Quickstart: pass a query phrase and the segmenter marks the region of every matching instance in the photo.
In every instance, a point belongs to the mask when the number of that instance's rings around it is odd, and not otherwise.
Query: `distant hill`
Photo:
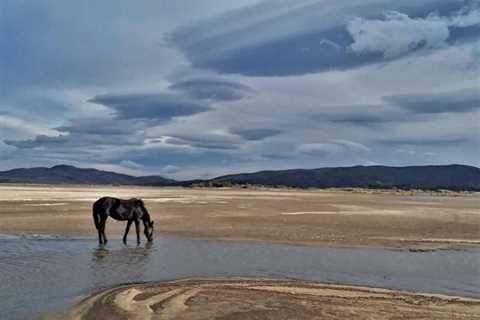
[[[94,169],[78,168],[73,166],[63,165],[58,165],[50,168],[43,167],[29,168],[23,168],[0,172],[0,182],[5,183],[29,183],[52,184],[99,184],[122,185],[140,185],[163,186],[171,185],[177,183],[175,180],[167,179],[160,176],[150,176],[136,177],[128,175]]]
[[[431,189],[470,190],[480,190],[480,169],[475,167],[462,165],[447,165],[443,166],[412,166],[404,167],[370,166],[339,167],[314,169],[298,169],[275,171],[262,171],[253,173],[226,175],[202,182],[201,184],[216,186],[245,184],[271,186],[301,187],[302,188],[315,187],[319,188],[340,187],[384,188]]]
[[[55,184],[99,184],[122,185],[165,186],[213,186],[218,187],[236,185],[259,185],[273,187],[281,186],[305,188],[355,187],[374,188],[435,189],[480,191],[480,169],[472,166],[458,165],[393,167],[383,166],[364,166],[342,167],[311,169],[298,169],[271,171],[261,171],[253,173],[247,173],[227,175],[208,180],[177,181],[158,176],[144,176],[138,177],[101,170],[81,168],[65,165],[60,165],[49,168],[43,167],[16,169],[0,172],[0,183],[32,183]]]

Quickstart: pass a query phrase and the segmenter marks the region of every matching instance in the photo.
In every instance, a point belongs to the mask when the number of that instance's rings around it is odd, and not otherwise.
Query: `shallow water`
[[[167,280],[189,277],[212,276],[245,276],[306,279],[326,282],[392,288],[466,296],[480,297],[480,250],[476,249],[460,251],[443,251],[416,253],[406,251],[364,248],[339,248],[316,246],[302,246],[248,242],[237,242],[198,240],[169,237],[156,238],[152,246],[144,245],[137,247],[132,243],[125,247],[119,239],[111,239],[106,247],[100,248],[94,238],[33,237],[0,236],[0,319],[16,319],[29,318],[65,304],[80,296],[89,294],[99,289],[132,282]]]

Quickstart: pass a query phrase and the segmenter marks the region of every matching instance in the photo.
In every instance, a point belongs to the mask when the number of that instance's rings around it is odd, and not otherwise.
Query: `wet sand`
[[[107,195],[125,198],[136,197],[143,198],[154,220],[157,234],[228,240],[252,240],[301,244],[316,244],[342,246],[365,246],[433,249],[467,246],[478,246],[480,242],[480,194],[376,191],[364,190],[304,190],[282,189],[201,189],[97,186],[60,186],[0,185],[0,234],[46,234],[95,236],[96,232],[92,224],[91,206],[96,199]],[[120,236],[125,228],[125,223],[109,220],[107,224],[107,236]],[[134,232],[129,234],[132,241]]]
[[[438,319],[480,319],[480,300],[476,299],[411,293],[383,289],[321,284],[313,282],[299,281],[255,279],[192,279],[178,281],[124,286],[99,292],[78,302],[55,318],[60,319],[214,319],[307,319]]]

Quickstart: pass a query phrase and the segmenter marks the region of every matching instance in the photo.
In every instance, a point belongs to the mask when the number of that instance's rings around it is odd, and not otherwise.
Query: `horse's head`
[[[145,224],[145,230],[144,230],[146,238],[147,238],[149,242],[153,241],[154,223],[154,221],[147,221]]]
[[[141,211],[142,217],[142,219],[144,223],[144,232],[146,237],[149,242],[153,241],[154,223],[151,219],[150,221],[150,216],[148,211],[145,206],[143,201],[139,199],[136,199],[137,209],[138,210],[139,208],[142,212]]]

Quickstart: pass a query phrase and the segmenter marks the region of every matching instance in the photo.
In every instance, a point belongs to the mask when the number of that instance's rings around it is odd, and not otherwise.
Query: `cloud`
[[[263,43],[247,45],[220,53],[207,54],[199,48],[195,47],[182,49],[195,67],[214,70],[223,73],[240,74],[250,76],[260,76],[264,77],[298,75],[330,70],[341,69],[341,70],[377,61],[382,55],[357,55],[345,49],[351,43],[350,36],[341,25],[320,31],[314,31],[302,34],[285,35],[281,38],[268,39]],[[211,39],[205,39],[205,46],[215,46],[217,43],[209,43]],[[236,38],[237,34],[232,34],[227,37]]]
[[[225,1],[204,0],[194,6],[195,15],[192,15],[192,2],[183,0],[173,1],[153,1],[140,4],[125,0],[106,0],[89,4],[68,0],[59,2],[54,0],[44,0],[31,3],[20,1],[2,1],[2,30],[9,31],[1,33],[0,44],[2,50],[0,84],[0,88],[11,88],[36,86],[45,88],[71,86],[95,86],[106,87],[122,83],[130,83],[134,80],[155,79],[187,64],[184,58],[174,50],[163,45],[162,34],[189,22],[221,14],[227,11],[251,4],[259,0]]]
[[[185,92],[190,98],[195,99],[219,101],[233,101],[243,99],[254,91],[247,86],[231,81],[212,78],[198,78],[194,79],[186,80],[172,84],[169,89]]]
[[[23,136],[27,135],[27,136],[44,134],[45,135],[53,135],[57,133],[56,131],[52,129],[45,126],[45,124],[35,122],[29,119],[24,119],[10,115],[6,113],[4,114],[0,114],[0,135],[4,138],[11,136],[14,137]]]
[[[180,171],[180,168],[178,166],[172,165],[165,165],[161,170],[162,173],[167,174],[174,174]]]
[[[129,120],[110,118],[93,118],[74,119],[70,124],[54,128],[58,131],[73,134],[87,134],[110,135],[120,135],[131,134],[137,131],[145,129],[147,125],[144,121],[133,119],[135,120]]]
[[[27,149],[45,146],[56,145],[60,145],[64,144],[69,141],[69,135],[50,136],[42,135],[38,135],[34,139],[18,140],[4,140],[5,143],[12,146],[23,149]]]
[[[346,124],[357,126],[364,126],[368,127],[381,125],[390,122],[403,120],[405,118],[405,114],[391,107],[383,105],[352,105],[350,106],[331,106],[318,113],[313,114],[312,117],[319,120],[328,121],[339,125]]]
[[[437,145],[438,146],[452,144],[456,144],[460,145],[468,142],[469,140],[468,138],[460,137],[454,137],[450,138],[446,137],[417,137],[413,136],[408,138],[403,138],[380,139],[376,141],[383,144],[398,145],[411,145],[409,146],[421,145],[425,146],[426,145],[433,146]]]
[[[355,142],[347,140],[337,139],[331,141],[334,143],[342,146],[349,151],[360,152],[366,152],[370,151],[370,148],[360,143]]]
[[[121,166],[131,169],[139,169],[143,167],[142,165],[133,161],[129,160],[122,160],[120,163]]]
[[[332,140],[328,142],[322,143],[315,143],[301,144],[297,149],[302,153],[315,156],[329,156],[335,154],[347,152],[354,152],[358,153],[371,151],[370,149],[364,145],[356,142],[345,140],[338,139],[340,140]]]
[[[282,133],[283,131],[275,129],[234,129],[230,131],[235,134],[240,136],[246,140],[255,141],[266,139],[266,138],[278,135]]]
[[[321,41],[320,39],[319,45],[324,46],[330,47],[338,51],[340,51],[342,50],[342,46],[333,41],[332,41],[328,39],[322,39]],[[310,48],[307,49],[310,50]]]
[[[368,162],[396,165],[455,162],[479,165],[478,111],[474,91],[478,85],[479,49],[478,0],[373,0],[359,1],[337,0],[244,0],[236,2],[207,0],[196,3],[194,18],[191,13],[192,0],[168,1],[164,3],[132,4],[125,0],[107,0],[90,5],[72,1],[45,0],[32,5],[13,0],[7,4],[4,24],[11,32],[0,35],[0,46],[6,59],[0,59],[0,140],[8,140],[10,146],[0,141],[0,167],[51,165],[65,162],[82,166],[91,164],[124,170],[137,164],[143,167],[134,170],[140,174],[157,174],[171,164],[182,169],[173,176],[187,178],[253,170],[364,164]],[[370,29],[355,39],[346,27],[357,17]],[[402,24],[396,45],[388,43],[397,36],[384,33],[396,23]],[[448,38],[436,41],[433,32],[443,31],[448,28]],[[358,40],[368,51],[356,52],[351,46]],[[396,12],[401,16],[386,18],[383,12]],[[396,149],[415,150],[416,154],[395,152]],[[382,44],[377,34],[385,34],[387,44]],[[435,157],[424,158],[424,151],[435,153]],[[429,30],[438,21],[440,30]]]
[[[333,70],[344,70],[374,63],[382,63],[401,57],[409,52],[423,48],[440,48],[451,42],[463,39],[472,39],[480,35],[480,29],[476,29],[476,21],[477,15],[475,7],[462,9],[466,2],[458,1],[425,0],[421,2],[408,0],[402,1],[366,1],[361,3],[342,1],[284,0],[280,1],[265,1],[255,6],[239,9],[217,17],[191,25],[182,27],[171,33],[166,42],[179,49],[195,67],[213,70],[218,72],[256,76],[284,76],[305,74]],[[431,13],[438,11],[445,15],[441,17]],[[383,19],[379,18],[388,9]]]
[[[447,45],[447,41],[450,37],[450,27],[462,28],[480,25],[480,10],[476,8],[472,9],[465,8],[449,17],[442,17],[432,13],[424,18],[411,18],[406,14],[395,11],[389,11],[385,13],[383,19],[366,19],[357,17],[349,21],[346,28],[354,40],[350,47],[356,54],[362,54],[382,53],[385,58],[392,58],[404,55],[412,51],[420,49],[435,49],[443,47]]]
[[[453,15],[447,19],[449,27],[450,26],[463,28],[467,27],[476,26],[480,24],[480,6],[478,1],[472,1],[470,6],[466,6],[457,12],[459,13]]]
[[[144,137],[142,133],[129,133],[118,135],[109,135],[98,133],[69,133],[56,136],[38,135],[31,139],[26,139],[22,140],[16,139],[8,139],[3,141],[8,145],[23,149],[27,149],[42,148],[51,152],[55,151],[65,153],[70,153],[77,152],[81,153],[85,151],[90,152],[101,152],[102,149],[106,147],[118,146],[122,147],[129,146],[129,147],[142,145],[144,141]]]
[[[480,108],[480,91],[476,88],[470,88],[457,91],[434,94],[414,94],[396,95],[385,97],[385,101],[395,105],[417,113],[444,113],[448,112],[455,113],[459,113],[470,112]]]
[[[187,146],[195,148],[208,149],[229,150],[233,150],[238,148],[241,144],[241,140],[236,137],[229,134],[223,133],[211,133],[205,132],[201,134],[177,134],[166,137],[165,143],[173,145]]]
[[[394,152],[402,154],[412,155],[416,155],[417,153],[416,151],[411,149],[407,149],[399,148],[400,149],[395,149]]]
[[[344,124],[345,123],[358,126],[374,126],[385,123],[385,122],[394,121],[395,119],[387,117],[380,115],[364,113],[365,114],[355,114],[333,115],[327,115],[321,116],[334,123]]]
[[[385,14],[385,20],[367,20],[359,17],[355,18],[348,23],[347,29],[355,41],[350,46],[353,51],[359,54],[374,53],[382,53],[385,58],[391,58],[399,56],[419,48],[433,49],[445,46],[449,35],[448,25],[436,16],[431,15],[424,19],[411,19],[408,15],[393,11]]]
[[[158,94],[107,94],[94,97],[89,101],[112,108],[120,119],[133,119],[154,120],[162,122],[168,121],[176,117],[192,115],[210,110],[209,107],[195,103],[174,95]]]
[[[428,147],[430,152],[441,153],[446,157],[445,151],[451,149],[463,149],[462,153],[467,153],[471,154],[478,153],[478,146],[479,142],[478,135],[478,113],[474,112],[465,112],[463,113],[450,113],[420,114],[416,115],[414,121],[393,122],[387,127],[383,129],[383,134],[370,137],[371,142],[375,145],[398,149],[398,145],[407,150],[406,146],[417,146]],[[449,158],[455,157],[452,153]]]

